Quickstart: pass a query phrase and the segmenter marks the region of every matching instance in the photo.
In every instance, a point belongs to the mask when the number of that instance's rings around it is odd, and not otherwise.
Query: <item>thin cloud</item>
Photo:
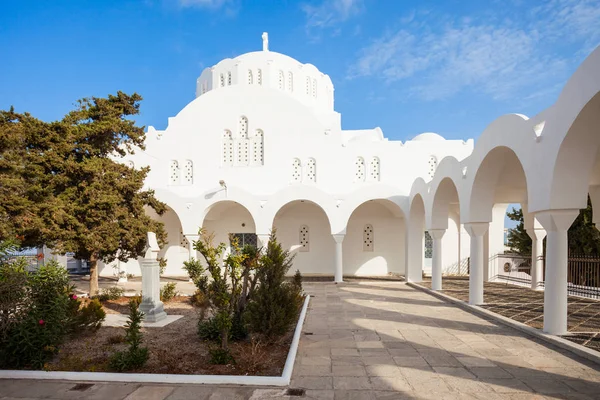
[[[229,2],[229,0],[177,0],[181,7],[189,7],[208,8],[212,8],[214,9],[219,8]]]
[[[556,82],[564,79],[577,55],[573,49],[584,49],[585,56],[600,41],[600,9],[598,1],[553,0],[533,10],[528,15],[517,21],[496,16],[490,17],[466,17],[454,18],[426,13],[413,13],[402,19],[398,27],[376,39],[359,51],[358,59],[348,70],[348,78],[372,77],[382,80],[388,84],[401,81],[405,86],[405,94],[428,101],[446,99],[466,90],[484,94],[498,100],[503,100],[519,94],[526,94],[528,98],[537,98],[556,87]]]
[[[339,25],[354,16],[359,14],[363,9],[363,0],[325,0],[316,5],[312,4],[302,4],[301,8],[305,15],[306,19],[306,27],[307,33],[311,34],[324,29],[333,28],[335,32],[340,32]]]

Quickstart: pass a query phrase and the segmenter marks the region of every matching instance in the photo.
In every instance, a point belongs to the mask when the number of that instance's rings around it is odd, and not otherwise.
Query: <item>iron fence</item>
[[[595,299],[600,299],[600,255],[586,255],[570,254],[568,258],[567,275],[567,284],[568,294],[571,295]],[[505,265],[500,268],[497,278],[504,281],[521,285],[531,285],[531,256],[504,254],[495,256],[510,259],[512,264],[510,268]],[[546,273],[546,266],[545,257],[540,257],[543,263],[541,287],[543,287]],[[516,268],[512,267],[517,264]]]

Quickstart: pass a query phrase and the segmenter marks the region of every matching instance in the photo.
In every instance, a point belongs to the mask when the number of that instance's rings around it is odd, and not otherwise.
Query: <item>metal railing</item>
[[[570,254],[568,258],[567,275],[567,284],[568,294],[571,295],[595,299],[600,299],[600,255],[580,255]],[[497,279],[503,281],[520,285],[531,285],[531,256],[527,256],[512,254],[502,254],[494,256],[496,257],[511,260],[499,268]],[[543,264],[543,276],[542,280],[545,279],[546,269],[545,257],[541,257]],[[509,263],[511,264],[510,269],[505,265]]]

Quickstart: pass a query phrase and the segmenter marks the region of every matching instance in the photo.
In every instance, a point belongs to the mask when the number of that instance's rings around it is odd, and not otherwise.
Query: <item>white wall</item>
[[[375,202],[368,202],[358,207],[349,220],[343,244],[343,269],[344,275],[366,275],[370,276],[385,275],[392,273],[404,274],[405,270],[404,250],[405,244],[405,226],[403,218],[396,217],[382,204]],[[368,223],[373,227],[373,251],[365,251],[363,243],[364,235],[363,230]]]
[[[309,202],[296,201],[283,207],[275,217],[274,226],[277,230],[277,237],[283,248],[289,250],[296,255],[292,269],[288,273],[293,274],[297,268],[303,275],[334,275],[334,255],[335,243],[332,237],[329,223],[325,214],[318,206]],[[304,225],[309,227],[309,251],[305,252],[299,251],[300,243],[300,228]]]

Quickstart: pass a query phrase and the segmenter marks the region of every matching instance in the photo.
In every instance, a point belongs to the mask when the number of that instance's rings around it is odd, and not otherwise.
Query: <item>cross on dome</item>
[[[268,34],[267,32],[263,32],[262,34],[263,46],[263,51],[269,51],[268,46]]]

